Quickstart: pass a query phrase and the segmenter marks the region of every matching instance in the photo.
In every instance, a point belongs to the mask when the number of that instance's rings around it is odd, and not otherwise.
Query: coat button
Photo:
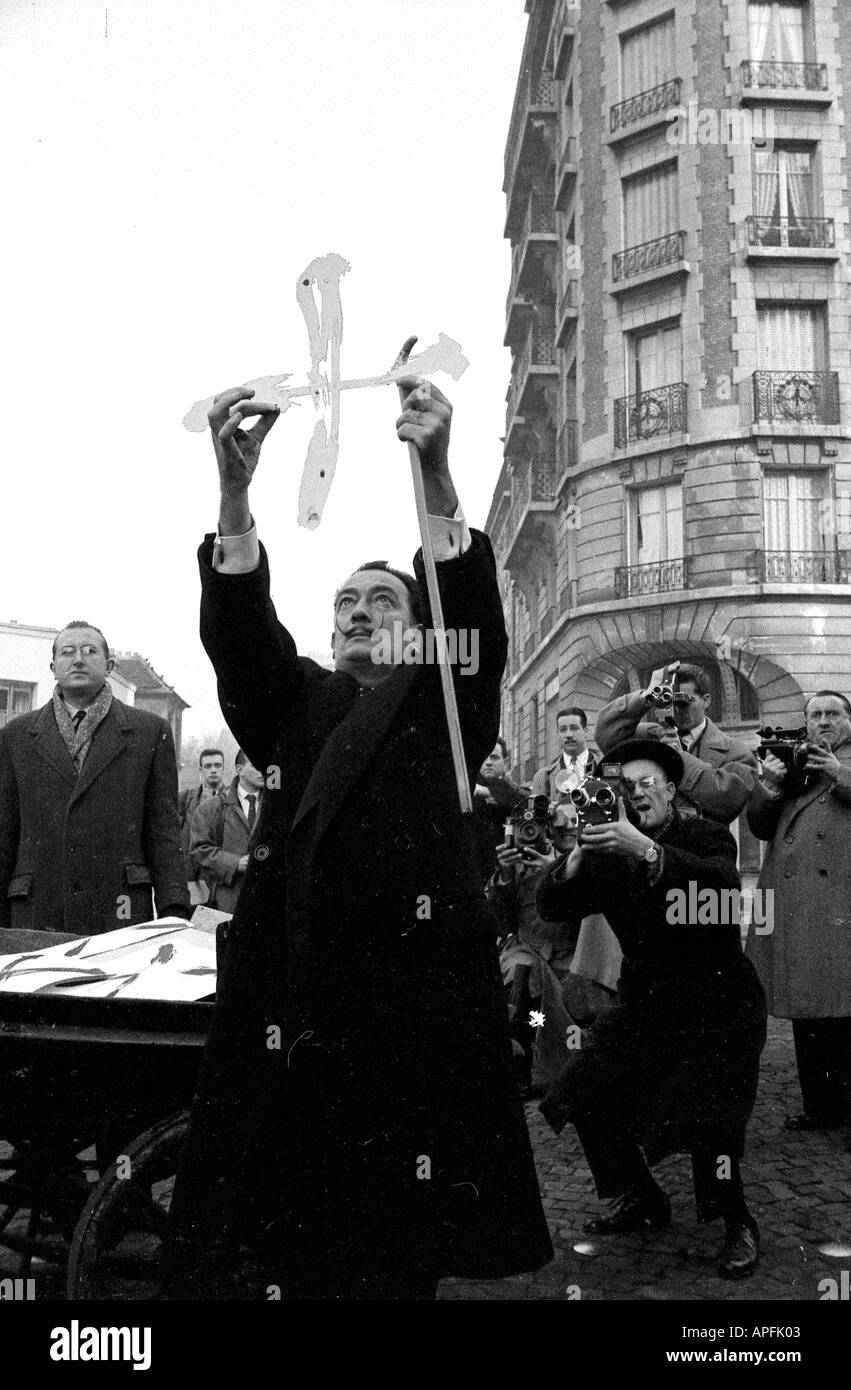
[[[261,862],[267,860],[270,854],[270,851],[267,845],[261,844],[256,846],[253,852],[253,856],[256,860]]]
[[[785,843],[789,845],[794,843],[794,836],[785,836]]]
[[[823,877],[827,877],[828,873],[827,869],[822,868],[818,870],[819,875]]]
[[[789,880],[792,876],[792,872],[788,870],[784,872],[784,878]]]
[[[394,844],[396,849],[403,853],[407,852],[413,847],[413,843],[407,835],[403,833],[396,837]]]
[[[826,795],[822,794],[823,795],[820,795],[818,799],[820,803],[822,803],[826,802]]]
[[[817,832],[816,835],[816,839],[819,840],[823,840],[824,838],[824,833],[822,832]]]

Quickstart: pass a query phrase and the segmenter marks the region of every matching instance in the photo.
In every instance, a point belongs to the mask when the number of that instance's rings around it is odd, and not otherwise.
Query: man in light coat
[[[751,926],[746,947],[767,993],[770,1014],[792,1020],[804,1113],[787,1118],[787,1127],[798,1130],[843,1127],[847,1143],[851,1124],[851,704],[841,693],[823,690],[810,697],[805,706],[807,734],[812,743],[805,763],[812,782],[803,790],[781,760],[767,752],[763,765],[764,775],[751,796],[747,816],[753,834],[769,842],[757,887],[773,895],[771,915],[764,911],[765,927]],[[773,931],[764,930],[773,920]]]
[[[707,714],[711,699],[709,682],[701,667],[677,663],[678,691],[687,701],[670,707],[679,737],[684,770],[677,794],[677,807],[693,806],[701,815],[727,825],[744,810],[755,782],[756,756],[744,743],[729,736],[716,726]],[[618,743],[634,736],[641,722],[658,718],[658,701],[651,690],[630,692],[606,705],[598,714],[595,729],[597,742],[604,755]]]

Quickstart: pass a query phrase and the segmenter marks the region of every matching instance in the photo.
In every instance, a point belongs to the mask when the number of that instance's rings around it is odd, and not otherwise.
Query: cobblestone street
[[[762,1060],[760,1087],[742,1168],[748,1202],[762,1232],[762,1258],[755,1276],[740,1282],[722,1280],[714,1270],[723,1227],[720,1222],[698,1227],[694,1219],[690,1162],[686,1156],[672,1157],[654,1171],[672,1199],[673,1221],[667,1230],[616,1237],[582,1237],[583,1222],[600,1210],[586,1163],[571,1125],[555,1137],[532,1102],[527,1109],[543,1197],[557,1257],[540,1272],[501,1281],[443,1281],[439,1294],[440,1299],[567,1299],[569,1286],[578,1286],[582,1300],[819,1300],[819,1281],[830,1276],[839,1282],[841,1270],[851,1268],[851,1159],[835,1133],[792,1133],[782,1128],[785,1116],[801,1110],[790,1023],[770,1020],[768,1041]],[[845,1257],[831,1258],[818,1250],[829,1242],[846,1246]]]

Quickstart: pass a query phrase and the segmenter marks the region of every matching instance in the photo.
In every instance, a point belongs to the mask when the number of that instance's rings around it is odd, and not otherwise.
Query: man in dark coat
[[[186,878],[193,904],[207,901],[207,885],[200,881],[190,853],[190,845],[192,821],[196,811],[202,803],[226,794],[228,790],[223,781],[225,759],[222,750],[207,748],[201,751],[199,758],[200,781],[197,787],[184,789],[179,792],[178,807],[181,829],[181,843],[184,856]]]
[[[72,622],[55,638],[51,668],[58,682],[51,702],[37,711],[19,716],[0,730],[0,926],[81,935],[100,933],[154,918],[154,894],[157,914],[188,916],[189,900],[180,843],[175,752],[169,724],[158,716],[126,706],[115,698],[106,679],[113,665],[103,633],[86,622]]]
[[[539,891],[539,912],[544,919],[573,921],[592,911],[604,911],[625,952],[616,1005],[594,1024],[539,1107],[556,1132],[572,1120],[584,1147],[600,1196],[617,1199],[610,1213],[593,1221],[588,1228],[604,1235],[670,1222],[670,1203],[647,1166],[680,1148],[691,1152],[699,1221],[725,1217],[725,1239],[718,1268],[727,1278],[751,1274],[758,1260],[758,1231],[745,1203],[738,1163],[755,1097],[766,1024],[765,998],[754,971],[741,949],[735,843],[727,830],[708,820],[679,817],[671,804],[684,767],[681,755],[666,743],[634,739],[608,751],[607,762],[622,764],[623,786],[643,826],[632,824],[620,799],[618,820],[584,828],[580,845],[548,871]]]
[[[225,1298],[240,1266],[239,1245],[250,1247],[260,1268],[259,1298],[272,1286],[286,1299],[432,1299],[441,1276],[499,1277],[538,1267],[552,1257],[524,1116],[514,1079],[492,918],[482,896],[472,829],[459,811],[438,670],[422,664],[396,664],[377,663],[378,640],[429,620],[421,560],[416,558],[417,581],[374,561],[352,575],[335,597],[334,672],[298,656],[270,601],[268,564],[253,527],[246,494],[264,436],[278,413],[238,387],[217,397],[209,415],[223,488],[218,538],[201,546],[202,639],[215,667],[224,719],[267,781],[251,861],[231,928],[185,1156],[175,1190],[165,1262],[166,1285],[174,1298]],[[397,435],[419,447],[447,628],[479,633],[479,669],[454,676],[470,780],[494,745],[507,644],[492,552],[485,536],[466,528],[448,470],[449,403],[438,390],[409,377]],[[239,428],[244,414],[260,415],[252,431]]]
[[[250,860],[249,852],[256,824],[264,782],[263,775],[250,762],[240,748],[235,757],[236,773],[230,787],[223,796],[217,795],[204,799],[195,811],[191,827],[191,850],[195,871],[208,888],[207,905],[225,913],[234,913]]]

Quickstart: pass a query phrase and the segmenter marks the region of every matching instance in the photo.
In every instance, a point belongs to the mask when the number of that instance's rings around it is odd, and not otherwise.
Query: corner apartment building
[[[760,721],[794,723],[805,695],[822,686],[851,692],[851,406],[847,150],[843,72],[851,73],[851,11],[838,0],[527,0],[528,27],[505,157],[506,233],[513,245],[505,340],[514,357],[507,402],[504,460],[487,521],[500,566],[511,645],[502,719],[517,771],[527,777],[555,752],[554,714],[559,704],[576,702],[593,714],[614,696],[642,687],[652,669],[676,658],[699,661],[712,680],[714,720],[729,731],[754,730]]]

